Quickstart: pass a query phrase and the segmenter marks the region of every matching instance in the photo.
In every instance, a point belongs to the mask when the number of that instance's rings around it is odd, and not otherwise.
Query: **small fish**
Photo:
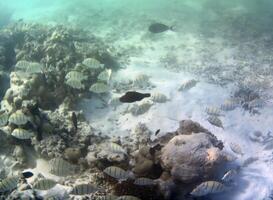
[[[54,158],[49,161],[50,165],[50,173],[51,173],[58,176],[66,176],[70,175],[75,174],[76,170],[76,166],[73,165],[61,158]]]
[[[26,172],[22,172],[23,177],[27,179],[28,178],[32,177],[33,175],[33,173],[29,171],[24,171]]]
[[[82,64],[83,64],[89,68],[92,69],[96,69],[103,68],[104,65],[99,62],[99,61],[94,58],[85,58],[87,59],[83,60]]]
[[[224,128],[222,122],[218,117],[214,116],[209,116],[207,119],[209,123],[215,126],[220,128]]]
[[[153,93],[151,96],[152,101],[158,103],[164,103],[168,101],[169,99],[164,94],[156,92],[157,93]]]
[[[97,82],[90,86],[89,91],[95,93],[99,94],[101,93],[105,93],[109,92],[110,88],[107,84],[99,82]]]
[[[197,186],[190,194],[197,197],[200,196],[204,196],[209,194],[213,194],[223,192],[227,189],[226,188],[222,183],[215,181],[206,181]]]
[[[230,148],[233,152],[237,154],[242,155],[244,154],[239,144],[231,142],[229,146],[230,146]]]
[[[110,166],[103,170],[104,173],[111,177],[116,179],[120,182],[125,181],[129,178],[129,173],[121,168],[113,166]]]
[[[77,117],[75,112],[72,112],[72,116],[71,117],[73,125],[76,131],[77,131],[78,127],[78,122]]]
[[[157,131],[156,129],[155,136],[156,136],[160,133],[160,129],[158,129]]]
[[[70,194],[77,195],[84,195],[93,193],[99,190],[93,185],[89,184],[78,184],[80,185],[76,185],[75,188],[74,186]]]
[[[142,186],[151,186],[155,184],[154,180],[148,178],[142,177],[141,178],[137,178],[134,182],[135,185]]]
[[[9,117],[8,113],[4,112],[5,113],[1,113],[0,116],[0,126],[5,126],[7,124]]]
[[[35,184],[34,182],[33,188],[37,190],[48,190],[54,187],[57,183],[57,182],[51,179],[40,179],[42,180],[38,180]]]
[[[35,134],[31,130],[27,130],[20,128],[16,128],[16,130],[15,128],[11,134],[12,136],[18,139],[25,140],[32,138]]]
[[[173,27],[172,26],[168,26],[164,24],[160,23],[154,23],[150,25],[149,28],[148,28],[151,33],[160,33],[164,32],[168,30],[173,30]]]
[[[18,125],[23,125],[27,123],[30,120],[28,116],[25,115],[21,110],[17,110],[17,111],[10,115],[9,120],[10,123],[14,124],[20,126]]]
[[[227,171],[224,175],[221,180],[224,182],[229,182],[233,180],[236,176],[238,174],[238,170],[234,169],[230,169],[232,170]]]
[[[258,160],[258,157],[250,157],[248,158],[243,162],[242,167],[246,167],[253,163],[254,162]]]
[[[100,196],[96,197],[97,200],[117,200],[118,197],[114,195],[110,194],[102,196]]]
[[[141,93],[134,91],[129,91],[124,94],[126,95],[124,95],[119,98],[120,102],[125,103],[132,103],[137,101],[141,101],[143,99],[147,97],[149,97],[152,95],[149,93]]]
[[[119,197],[115,200],[142,200],[137,197],[129,195],[124,195]]]
[[[192,80],[187,80],[183,82],[182,83],[178,89],[178,91],[185,91],[189,90],[194,87],[195,87],[198,82],[197,80],[191,79]]]
[[[125,149],[122,148],[124,147],[122,147],[118,144],[112,142],[109,144],[107,144],[106,148],[110,148],[109,149],[110,152],[120,154],[120,153],[123,154],[127,155],[127,153]]]
[[[0,193],[8,192],[13,190],[18,187],[17,186],[17,185],[19,181],[19,176],[14,176],[6,178],[1,181],[0,182]]]

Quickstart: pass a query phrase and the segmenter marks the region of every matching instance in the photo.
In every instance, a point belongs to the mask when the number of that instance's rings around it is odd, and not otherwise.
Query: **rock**
[[[149,174],[152,170],[154,165],[153,157],[150,153],[149,150],[151,149],[148,147],[144,147],[139,150],[140,151],[136,154],[135,159],[135,164],[133,170],[133,172],[137,175],[141,177],[141,176],[145,176]]]
[[[170,172],[174,180],[179,181],[185,183],[192,183],[200,179],[210,177],[211,173],[215,170],[217,166],[225,160],[225,156],[221,153],[221,149],[214,145],[216,139],[209,134],[205,133],[197,133],[190,135],[182,135],[174,136],[162,149],[161,160],[161,164],[164,170]]]
[[[80,148],[75,148],[69,147],[70,148],[66,148],[64,151],[64,157],[69,161],[73,163],[77,163],[78,159],[80,159],[81,156],[81,152]]]

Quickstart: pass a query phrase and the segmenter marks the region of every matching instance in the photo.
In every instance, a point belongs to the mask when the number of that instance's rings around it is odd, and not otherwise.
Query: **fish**
[[[104,83],[98,82],[90,86],[89,91],[93,92],[94,93],[100,94],[101,93],[105,93],[109,91],[110,89],[108,85]]]
[[[157,136],[159,134],[160,130],[159,128],[157,131],[156,129],[155,136]]]
[[[51,173],[58,176],[66,176],[74,174],[76,171],[76,166],[75,166],[71,164],[65,160],[61,158],[54,158],[49,161],[50,165],[50,173]]]
[[[116,200],[118,197],[114,195],[110,194],[107,195],[99,196],[95,199],[100,200]]]
[[[85,85],[84,87],[84,84],[81,83],[81,81],[74,79],[68,79],[68,81],[67,79],[65,83],[67,83],[65,84],[75,89],[84,89]]]
[[[97,60],[93,58],[85,58],[87,59],[83,60],[82,64],[91,69],[96,69],[103,68],[104,65],[102,64]]]
[[[205,112],[209,115],[215,116],[219,116],[224,115],[220,112],[222,111],[217,107],[211,106],[210,107],[206,107],[205,110]]]
[[[77,113],[73,112],[72,113],[71,119],[74,127],[77,132],[78,127],[78,123],[76,114]]]
[[[88,77],[81,72],[75,71],[71,71],[67,73],[65,77],[66,80],[76,80],[80,82],[84,80],[87,80]]]
[[[91,184],[80,184],[75,186],[74,186],[70,194],[77,195],[84,195],[93,193],[99,190],[93,185]]]
[[[169,99],[164,94],[156,92],[157,93],[153,93],[151,96],[152,101],[158,103],[164,103],[168,101]]]
[[[258,157],[250,157],[245,160],[244,161],[242,165],[242,167],[246,167],[253,163],[254,162],[258,160]]]
[[[239,144],[231,142],[229,145],[231,150],[235,153],[240,155],[244,155],[244,154]]]
[[[217,117],[215,116],[209,116],[207,119],[209,123],[215,126],[220,128],[224,128],[223,125],[222,121]]]
[[[1,181],[0,182],[0,193],[8,192],[13,190],[18,187],[17,186],[17,185],[19,181],[19,176],[14,176],[6,178]]]
[[[21,110],[17,110],[17,111],[10,115],[9,120],[10,123],[17,125],[23,125],[25,124],[30,120],[29,117],[24,114]]]
[[[143,177],[135,179],[134,184],[140,186],[151,186],[155,184],[154,180],[148,178]]]
[[[191,79],[192,80],[187,80],[183,82],[182,83],[178,89],[178,91],[185,91],[189,90],[194,87],[195,87],[198,82],[197,80]]]
[[[173,30],[173,26],[168,26],[164,24],[160,23],[154,23],[150,25],[148,29],[151,33],[160,33],[164,32],[168,30]]]
[[[1,113],[0,116],[0,126],[5,126],[7,124],[9,117],[8,113],[4,112],[5,113]]]
[[[109,83],[110,79],[111,79],[112,71],[111,69],[106,69],[100,73],[97,78],[98,78],[98,80],[108,83]]]
[[[23,177],[27,179],[28,178],[32,177],[34,174],[33,173],[29,171],[24,171],[26,172],[22,172]]]
[[[51,179],[40,179],[42,180],[38,180],[35,184],[34,182],[33,188],[37,190],[48,190],[54,187],[57,183],[57,182]]]
[[[130,195],[124,195],[119,197],[115,200],[142,200],[137,197]]]
[[[140,101],[145,98],[150,97],[151,97],[151,94],[149,93],[141,93],[134,91],[129,91],[127,92],[122,96],[119,98],[120,102],[125,103],[132,103],[138,101]]]
[[[204,196],[210,194],[220,193],[225,191],[226,189],[226,188],[222,183],[215,181],[207,181],[202,183],[193,189],[193,190],[190,194],[193,196],[199,197],[200,196]]]
[[[111,166],[106,168],[103,170],[104,173],[113,178],[114,178],[120,182],[125,181],[129,178],[129,173],[121,168],[115,166]]]
[[[224,182],[229,182],[233,180],[236,176],[238,174],[238,170],[234,169],[230,169],[232,170],[228,170],[224,175],[221,180]]]
[[[107,149],[108,147],[110,152],[120,154],[120,153],[123,154],[127,155],[127,153],[125,149],[124,149],[118,144],[112,142],[106,146]]]
[[[33,137],[35,135],[33,131],[29,130],[27,130],[20,128],[16,128],[16,130],[15,128],[11,134],[12,136],[18,139],[25,140],[29,139]]]

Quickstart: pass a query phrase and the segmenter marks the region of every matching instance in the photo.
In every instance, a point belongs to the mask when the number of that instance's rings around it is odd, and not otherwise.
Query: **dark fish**
[[[120,102],[127,103],[132,103],[137,101],[141,101],[144,98],[149,97],[152,95],[149,93],[141,93],[134,91],[128,91],[130,92],[126,92],[125,95],[124,95],[119,98]]]
[[[149,31],[152,33],[159,33],[164,32],[168,30],[173,30],[173,29],[172,25],[171,27],[161,23],[154,23],[149,26]]]
[[[22,172],[23,177],[25,178],[29,178],[33,176],[33,173],[29,171],[25,171],[27,172]]]
[[[72,122],[75,129],[77,132],[77,127],[78,129],[77,124],[77,117],[75,113],[76,112],[72,112]]]
[[[159,128],[155,133],[155,137],[156,136],[159,134],[160,130]]]

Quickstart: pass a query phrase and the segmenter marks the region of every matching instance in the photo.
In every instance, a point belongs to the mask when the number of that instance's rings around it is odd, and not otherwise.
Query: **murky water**
[[[273,2],[269,0],[195,0],[149,0],[108,0],[46,1],[38,0],[0,1],[0,95],[1,99],[0,120],[0,181],[0,199],[13,199],[27,197],[31,199],[47,199],[51,197],[58,199],[101,199],[107,194],[117,195],[113,199],[203,199],[249,200],[273,199],[272,151],[273,147],[273,98],[273,39],[272,32]],[[222,178],[227,171],[236,169],[236,174],[228,183]],[[199,185],[213,181],[213,186],[209,185],[201,190]],[[32,172],[33,176],[27,178],[23,171]],[[47,181],[41,188],[36,185],[42,180]],[[129,97],[127,91],[136,92]],[[119,99],[125,95],[126,101]],[[202,135],[206,131],[206,140]]]

